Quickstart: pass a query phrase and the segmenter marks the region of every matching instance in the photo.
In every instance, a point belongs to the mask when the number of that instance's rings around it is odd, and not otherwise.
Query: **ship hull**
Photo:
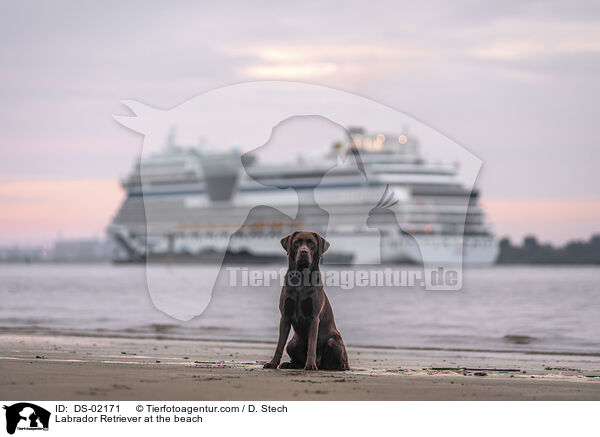
[[[494,264],[498,253],[497,241],[491,236],[470,236],[462,238],[457,236],[426,235],[415,236],[404,234],[380,238],[376,233],[333,234],[325,236],[331,242],[331,248],[323,259],[323,264],[358,265],[402,264],[422,265],[424,257],[429,265],[448,265],[485,266]],[[271,235],[255,235],[247,238],[234,235],[229,238],[222,236],[181,236],[170,243],[166,240],[153,242],[154,250],[143,256],[135,258],[123,254],[115,258],[115,262],[147,262],[204,263],[242,263],[255,264],[279,262],[284,261],[285,255],[279,243],[280,237]]]

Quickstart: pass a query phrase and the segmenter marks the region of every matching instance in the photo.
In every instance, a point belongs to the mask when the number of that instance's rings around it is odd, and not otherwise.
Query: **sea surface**
[[[443,291],[435,292],[409,287],[363,287],[349,290],[329,286],[326,291],[333,306],[337,325],[347,345],[355,346],[473,351],[505,351],[600,356],[600,268],[563,266],[490,267],[463,271],[463,290],[453,292]],[[206,311],[188,322],[177,320],[159,311],[153,304],[148,291],[144,266],[119,266],[104,264],[0,264],[0,333],[154,338],[165,339],[197,339],[276,342],[278,329],[278,302],[280,287],[276,284],[269,287],[228,287],[228,274],[222,274]],[[183,266],[174,268],[191,269],[200,273],[204,266]]]

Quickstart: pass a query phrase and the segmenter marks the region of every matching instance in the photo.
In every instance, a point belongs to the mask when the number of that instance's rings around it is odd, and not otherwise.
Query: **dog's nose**
[[[307,255],[309,253],[308,249],[304,248],[301,248],[300,251],[301,254],[303,254]]]

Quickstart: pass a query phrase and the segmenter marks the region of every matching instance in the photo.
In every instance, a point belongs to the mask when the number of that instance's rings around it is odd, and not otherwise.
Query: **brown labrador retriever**
[[[291,325],[294,329],[294,335],[287,345],[286,350],[292,362],[282,364],[280,368],[303,368],[307,370],[349,370],[347,353],[340,333],[336,328],[332,309],[323,287],[319,265],[322,254],[329,248],[329,243],[316,232],[297,231],[283,238],[281,243],[288,255],[288,270],[280,297],[279,309],[281,314],[278,343],[272,360],[265,364],[264,368],[278,368]]]

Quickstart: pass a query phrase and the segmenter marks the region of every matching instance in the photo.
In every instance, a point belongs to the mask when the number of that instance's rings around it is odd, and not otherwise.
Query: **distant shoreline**
[[[556,247],[551,244],[538,242],[537,237],[531,235],[525,237],[521,245],[513,245],[510,239],[506,237],[499,240],[499,254],[495,265],[587,265],[594,266],[600,264],[600,234],[594,234],[587,240],[571,240],[561,246]],[[0,264],[103,264],[110,263],[116,265],[140,265],[145,264],[145,258],[125,261],[115,261],[111,259],[108,251],[93,255],[73,257],[54,258],[46,254],[45,246],[25,248],[20,249],[18,245],[10,247],[0,247]],[[173,262],[181,265],[218,263],[223,264],[244,264],[259,265],[284,262],[284,257],[256,257],[247,253],[229,254],[224,259],[219,254],[207,253],[204,257],[188,256],[181,256],[171,259],[166,257],[153,259],[158,264]],[[351,259],[340,259],[340,266]]]
[[[497,264],[502,265],[596,265],[600,264],[600,233],[590,237],[589,241],[571,241],[559,247],[555,247],[550,244],[540,244],[535,236],[529,236],[525,237],[521,246],[514,246],[508,238],[502,239],[499,244],[500,253],[497,260]]]

